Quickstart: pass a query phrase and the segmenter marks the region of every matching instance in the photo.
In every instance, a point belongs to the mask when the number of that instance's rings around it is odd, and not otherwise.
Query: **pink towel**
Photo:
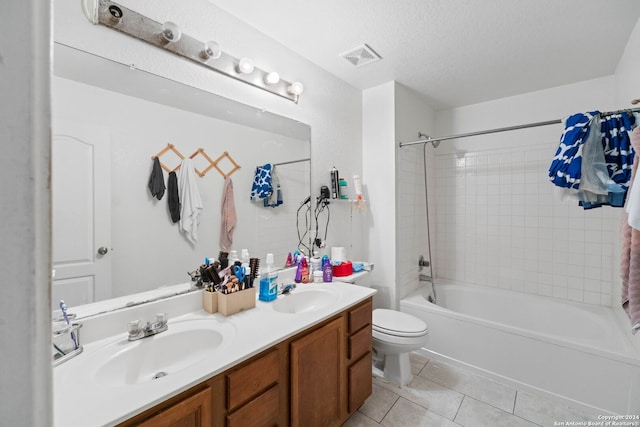
[[[640,231],[630,226],[628,222],[628,215],[625,208],[622,216],[621,233],[622,242],[621,265],[622,291],[621,300],[622,306],[631,320],[632,330],[634,334],[640,329]],[[632,176],[630,182],[630,188],[633,184],[638,167],[640,152],[640,127],[637,127],[632,133],[631,138],[631,142],[636,152],[632,172]]]
[[[235,207],[232,180],[226,176],[223,189],[221,208],[221,220],[220,243],[220,249],[227,252],[231,249],[233,240],[233,233],[237,220]]]

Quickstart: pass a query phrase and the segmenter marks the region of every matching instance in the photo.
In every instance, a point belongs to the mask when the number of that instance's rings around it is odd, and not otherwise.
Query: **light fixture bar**
[[[302,84],[298,82],[291,83],[281,79],[274,83],[268,85],[266,77],[270,72],[265,71],[257,67],[247,74],[238,71],[239,59],[222,52],[218,58],[210,57],[202,53],[207,47],[207,42],[200,41],[183,33],[173,41],[168,41],[172,34],[163,36],[165,25],[109,0],[99,0],[97,19],[88,17],[94,24],[98,23],[119,31],[136,38],[190,60],[222,74],[298,103],[300,94],[290,89]]]

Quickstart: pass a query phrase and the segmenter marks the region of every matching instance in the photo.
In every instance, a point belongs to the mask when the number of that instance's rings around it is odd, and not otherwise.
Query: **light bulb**
[[[218,43],[214,41],[210,41],[203,45],[203,49],[201,53],[201,57],[206,60],[211,59],[217,59],[221,57],[222,52]]]
[[[240,73],[247,74],[251,73],[254,69],[254,65],[253,61],[249,58],[244,58],[240,59],[240,60],[237,67],[237,71]]]
[[[304,91],[304,86],[299,82],[294,82],[287,88],[287,92],[290,94],[298,96],[299,95]]]
[[[176,42],[180,39],[182,34],[180,29],[177,24],[172,22],[168,21],[163,24],[162,29],[162,36],[166,41],[171,42]]]
[[[276,84],[280,81],[280,77],[278,73],[276,72],[271,72],[264,76],[264,83],[268,85],[272,85]]]

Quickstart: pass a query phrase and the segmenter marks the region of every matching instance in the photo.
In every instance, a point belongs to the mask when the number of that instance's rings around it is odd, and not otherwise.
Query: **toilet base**
[[[374,352],[372,371],[373,375],[379,377],[383,378],[389,382],[402,387],[408,384],[413,379],[413,375],[411,371],[411,367],[409,353],[389,353],[385,354],[378,352]]]

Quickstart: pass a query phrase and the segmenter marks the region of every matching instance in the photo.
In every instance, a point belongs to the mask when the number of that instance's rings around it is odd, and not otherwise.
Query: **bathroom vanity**
[[[132,343],[122,333],[88,343],[83,354],[54,369],[56,425],[189,426],[289,426],[340,425],[370,396],[372,387],[371,364],[372,339],[371,322],[373,289],[336,282],[327,284],[302,284],[289,295],[281,296],[273,303],[257,302],[256,308],[227,317],[206,313],[201,308],[169,320],[169,331]],[[161,365],[153,366],[158,358],[165,358],[164,375],[154,380],[152,373]],[[199,295],[184,295],[179,297],[196,305]],[[175,344],[187,344],[184,354],[176,353]],[[125,363],[118,361],[128,353],[136,355]],[[214,335],[219,338],[204,346]],[[116,312],[120,320],[128,317]],[[143,353],[143,345],[152,350]],[[74,388],[80,393],[67,393]]]
[[[371,371],[371,320],[372,302],[369,298],[363,302],[341,313],[286,340],[240,364],[156,406],[121,424],[125,426],[141,425],[148,426],[221,426],[238,427],[275,425],[284,426],[321,426],[340,425],[358,408],[371,393],[372,382]]]

